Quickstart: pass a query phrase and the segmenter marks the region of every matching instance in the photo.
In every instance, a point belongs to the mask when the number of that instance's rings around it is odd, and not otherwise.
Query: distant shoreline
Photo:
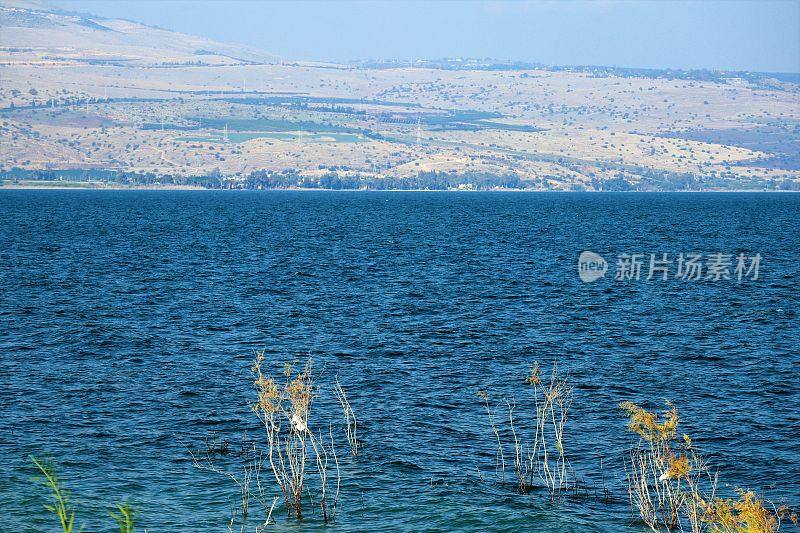
[[[795,193],[800,192],[796,190],[761,189],[703,189],[681,190],[633,190],[619,191],[536,189],[420,189],[353,189],[307,188],[295,187],[291,188],[245,189],[211,188],[187,185],[126,185],[122,184],[94,185],[75,183],[61,186],[48,183],[43,185],[17,184],[0,184],[0,191],[7,190],[21,190],[104,191],[190,191],[245,192],[250,191],[273,192],[379,192],[400,193],[404,192],[429,193],[547,193],[570,194],[574,193],[597,194],[646,194],[650,193],[661,194],[688,193]]]
[[[145,185],[105,184],[98,185],[82,182],[69,182],[64,185],[56,185],[51,182],[43,182],[41,185],[5,183],[0,184],[0,190],[214,190],[203,187],[188,185],[167,185],[161,186]]]

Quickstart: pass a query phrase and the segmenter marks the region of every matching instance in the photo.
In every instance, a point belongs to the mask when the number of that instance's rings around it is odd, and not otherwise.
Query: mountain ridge
[[[90,63],[101,61],[143,65],[186,64],[198,63],[217,65],[272,63],[279,61],[278,57],[254,47],[232,43],[227,43],[144,24],[133,20],[96,16],[92,14],[62,10],[43,3],[3,0],[0,4],[0,63],[41,62]]]

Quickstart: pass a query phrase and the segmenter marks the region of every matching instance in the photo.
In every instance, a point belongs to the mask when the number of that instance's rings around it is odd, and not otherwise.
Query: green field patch
[[[336,133],[332,132],[320,133],[298,133],[276,132],[230,132],[228,135],[228,142],[236,144],[252,140],[261,138],[293,142],[331,142],[352,143],[365,142],[366,139],[358,135],[350,133]],[[204,136],[192,136],[180,137],[175,140],[187,142],[220,143],[224,143],[224,134],[212,134]]]

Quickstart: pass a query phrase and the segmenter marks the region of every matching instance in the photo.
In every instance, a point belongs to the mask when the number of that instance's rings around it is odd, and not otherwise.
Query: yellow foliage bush
[[[711,503],[702,502],[705,508],[705,514],[701,519],[709,525],[712,531],[723,533],[772,533],[778,531],[779,522],[775,514],[766,509],[763,500],[759,499],[753,491],[736,490],[740,496],[738,500],[717,498]]]

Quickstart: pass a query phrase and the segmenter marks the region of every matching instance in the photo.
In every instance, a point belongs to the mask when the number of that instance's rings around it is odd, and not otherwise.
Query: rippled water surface
[[[259,437],[257,421],[247,406],[253,399],[249,366],[255,350],[265,349],[273,364],[311,354],[320,373],[320,398],[315,408],[320,420],[336,410],[327,398],[332,377],[338,373],[363,424],[364,454],[355,461],[340,450],[344,480],[337,529],[438,529],[643,530],[630,517],[622,462],[631,440],[616,404],[623,400],[658,403],[670,398],[680,407],[684,426],[720,470],[722,482],[757,489],[778,502],[800,503],[800,431],[799,338],[800,194],[602,194],[61,191],[0,191],[0,531],[45,530],[43,489],[31,483],[27,454],[52,454],[75,497],[79,520],[90,531],[109,530],[108,504],[128,496],[140,510],[140,524],[150,531],[224,531],[238,493],[229,481],[192,469],[185,446],[195,446],[213,431],[236,443],[243,431]],[[565,443],[575,471],[585,482],[612,488],[614,502],[567,500],[552,506],[542,494],[519,495],[494,480],[494,444],[476,391],[487,387],[495,399],[517,395],[519,416],[525,418],[525,372],[533,360],[558,361],[577,388]],[[619,253],[761,253],[760,280],[614,282],[610,276],[588,285],[577,277],[576,262],[581,250],[594,250],[614,264]],[[279,515],[279,527],[317,527],[318,512],[299,525]]]

